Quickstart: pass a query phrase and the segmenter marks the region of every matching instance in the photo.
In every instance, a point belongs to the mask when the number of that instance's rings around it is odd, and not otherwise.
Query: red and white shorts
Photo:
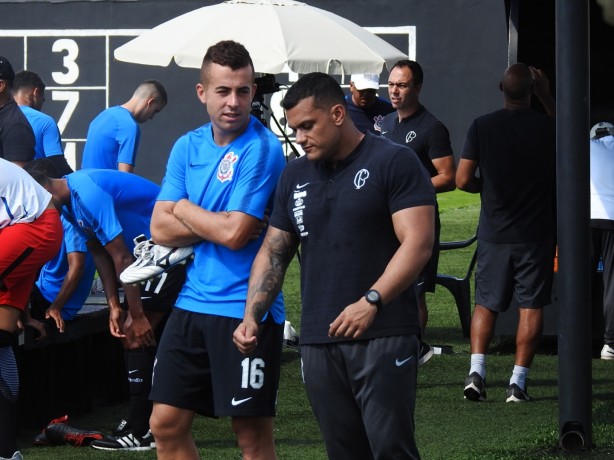
[[[33,284],[40,268],[57,254],[62,243],[63,235],[62,225],[57,210],[53,209],[46,209],[35,221],[28,223],[20,223],[0,229],[0,278],[6,289],[0,289],[0,305],[10,306],[23,310],[27,304]],[[14,264],[19,258],[23,259],[18,263]]]

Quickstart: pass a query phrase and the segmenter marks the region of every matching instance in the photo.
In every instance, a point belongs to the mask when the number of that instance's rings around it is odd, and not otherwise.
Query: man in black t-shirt
[[[554,102],[549,92],[547,80],[542,71],[523,64],[514,64],[506,69],[500,84],[504,97],[504,108],[478,118],[470,126],[460,160],[456,180],[457,187],[471,193],[480,193],[481,201],[478,236],[478,260],[475,280],[476,290],[476,304],[471,323],[471,368],[465,382],[464,397],[477,402],[485,400],[486,355],[494,330],[498,313],[507,310],[513,297],[519,305],[519,318],[516,340],[515,364],[507,391],[507,402],[530,402],[526,386],[526,377],[540,339],[543,321],[543,307],[551,303],[555,224],[555,119],[551,115],[555,114]],[[532,110],[530,106],[532,94],[536,94],[549,115]],[[475,175],[479,166],[480,176]]]
[[[414,150],[431,177],[436,193],[441,193],[454,190],[455,165],[448,129],[420,103],[419,97],[423,81],[423,70],[417,62],[410,60],[397,61],[391,70],[388,83],[389,98],[396,111],[383,118],[381,135]],[[439,251],[440,224],[438,209],[436,209],[435,239],[431,258],[421,274],[417,288],[420,311],[420,319],[422,331],[422,338],[419,364],[424,364],[433,354],[433,350],[425,341],[425,331],[428,320],[428,312],[425,293],[435,291]]]
[[[234,340],[240,351],[248,355],[258,343],[258,325],[281,288],[285,272],[300,243],[302,308],[300,339],[303,378],[308,397],[324,440],[329,459],[394,458],[419,459],[414,436],[414,417],[420,327],[413,284],[430,255],[433,239],[435,194],[428,176],[415,155],[406,148],[370,133],[362,134],[349,118],[342,89],[333,78],[320,72],[302,76],[288,91],[282,103],[288,124],[296,133],[296,141],[307,154],[286,165],[277,188],[274,206],[265,239],[252,267],[243,323],[235,330]]]
[[[9,61],[4,57],[0,56],[0,157],[12,162],[22,167],[29,161],[33,160],[35,153],[35,140],[33,131],[27,119],[14,100],[12,96],[12,88],[15,75],[13,68]]]

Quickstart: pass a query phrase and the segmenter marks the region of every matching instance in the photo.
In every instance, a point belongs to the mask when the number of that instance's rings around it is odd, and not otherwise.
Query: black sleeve
[[[448,156],[453,156],[453,152],[451,146],[449,131],[442,122],[437,122],[432,127],[429,133],[429,140],[428,138],[429,146],[428,155],[431,160]]]

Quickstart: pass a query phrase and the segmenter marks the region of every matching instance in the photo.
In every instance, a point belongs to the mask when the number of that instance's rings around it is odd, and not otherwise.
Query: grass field
[[[416,437],[423,459],[456,459],[460,460],[485,459],[614,459],[614,363],[596,359],[592,361],[593,385],[593,437],[594,449],[572,454],[558,450],[558,414],[557,357],[554,353],[537,355],[527,382],[534,402],[527,404],[505,404],[505,392],[513,364],[513,357],[500,346],[488,358],[487,403],[474,403],[463,400],[462,390],[469,363],[469,342],[462,337],[457,311],[452,298],[445,290],[439,289],[428,299],[430,316],[427,338],[430,343],[450,346],[454,353],[434,356],[419,372],[416,417]],[[287,347],[284,351],[276,430],[276,440],[279,458],[293,460],[317,460],[327,458],[303,389],[300,376],[300,355],[296,350]],[[440,195],[442,226],[442,241],[462,240],[474,235],[479,207],[478,198],[460,191]],[[226,419],[216,420],[196,418],[194,433],[203,459],[239,459],[239,451]],[[155,452],[133,453],[107,453],[88,448],[59,447],[39,448],[29,447],[32,432],[23,432],[21,441],[22,451],[27,459],[38,460],[61,459],[154,459]],[[124,414],[125,406],[99,407],[93,413],[73,418],[71,424],[79,427],[109,431]],[[300,305],[298,279],[298,267],[295,262],[289,270],[284,287],[289,321],[300,330]],[[442,253],[439,272],[463,276],[474,246],[464,250],[455,250]]]

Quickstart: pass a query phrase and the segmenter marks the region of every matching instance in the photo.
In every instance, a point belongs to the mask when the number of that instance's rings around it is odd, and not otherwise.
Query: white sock
[[[481,354],[475,353],[477,354],[471,354],[471,366],[469,371],[469,375],[473,373],[473,372],[477,372],[484,380],[486,376],[486,354]]]
[[[515,384],[524,391],[526,390],[526,378],[530,368],[515,365],[513,371],[509,384]]]

